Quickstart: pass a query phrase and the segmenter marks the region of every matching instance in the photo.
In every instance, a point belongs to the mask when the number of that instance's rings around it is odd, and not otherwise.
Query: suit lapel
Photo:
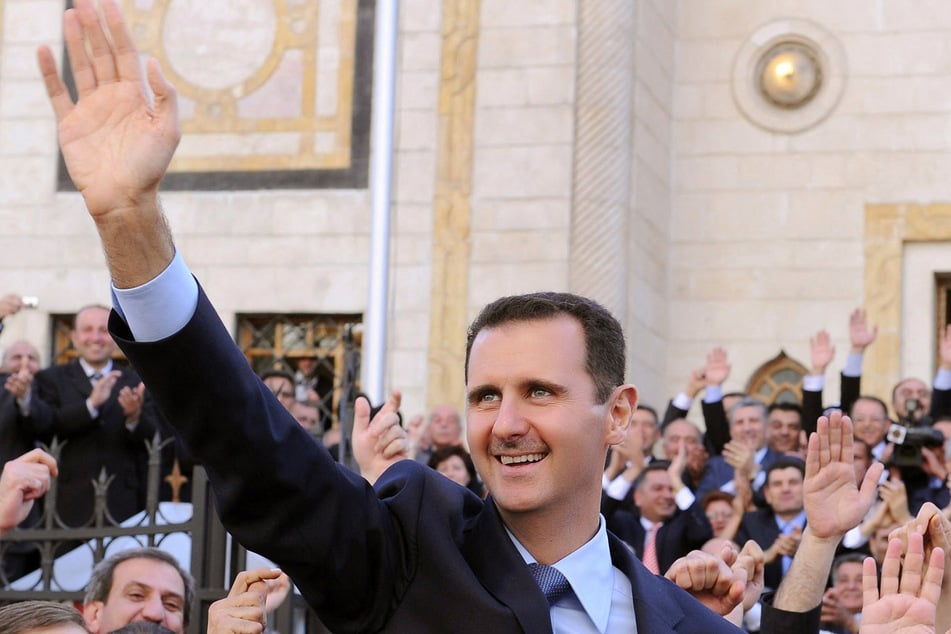
[[[548,605],[522,558],[506,533],[491,497],[485,501],[484,510],[479,514],[461,549],[463,556],[485,589],[499,601],[510,608],[525,632],[548,634],[552,632]]]
[[[651,632],[672,631],[684,617],[683,609],[669,595],[675,590],[667,582],[657,578],[638,561],[627,545],[611,533],[608,534],[611,556],[613,565],[623,572],[631,582],[637,628],[637,632]]]
[[[83,398],[87,398],[90,394],[92,390],[91,383],[78,361],[73,361],[68,365],[67,376],[70,384]]]

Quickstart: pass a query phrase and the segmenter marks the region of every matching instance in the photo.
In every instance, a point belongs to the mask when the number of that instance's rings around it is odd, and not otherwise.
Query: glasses
[[[727,520],[733,518],[733,512],[722,511],[720,512],[713,512],[706,514],[707,517],[711,522],[719,520]]]

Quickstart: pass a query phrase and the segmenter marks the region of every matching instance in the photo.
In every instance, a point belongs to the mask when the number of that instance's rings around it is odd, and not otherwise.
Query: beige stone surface
[[[636,31],[632,46],[630,130],[604,142],[629,144],[627,203],[609,202],[626,224],[621,237],[598,255],[616,261],[623,276],[622,308],[629,337],[630,374],[653,404],[662,405],[714,344],[727,346],[734,366],[728,389],[740,388],[756,366],[783,349],[801,360],[808,355],[807,339],[819,327],[828,327],[839,350],[833,370],[845,359],[847,312],[864,302],[882,331],[866,361],[867,387],[883,395],[904,366],[920,368],[933,353],[925,336],[902,345],[901,304],[916,299],[903,293],[904,246],[951,240],[945,204],[951,200],[951,133],[951,5],[941,0],[838,0],[632,0]],[[599,0],[403,0],[400,10],[388,381],[403,389],[407,412],[421,411],[459,386],[457,349],[462,327],[482,304],[504,293],[570,288],[579,206],[572,201],[579,156],[579,14]],[[173,192],[162,197],[180,247],[231,326],[241,311],[362,312],[366,304],[370,194],[364,191]],[[9,332],[32,337],[45,349],[47,315],[109,298],[101,253],[77,195],[55,192],[55,128],[34,63],[35,45],[48,42],[59,56],[62,0],[0,0],[0,287],[41,296],[41,309],[8,321]],[[830,32],[844,47],[847,79],[841,100],[826,120],[810,130],[788,136],[751,125],[734,103],[731,82],[737,48],[759,26],[789,17],[809,21]],[[446,58],[446,6],[474,11],[471,45],[453,43]],[[217,136],[237,153],[261,156],[269,143],[287,151],[289,139],[267,134],[254,148]],[[301,135],[327,152],[340,140],[323,128]],[[342,85],[336,84],[311,102],[332,114]],[[342,61],[324,51],[320,59],[323,82]],[[273,91],[289,101],[298,85]],[[470,82],[455,83],[454,70],[469,72]],[[435,374],[447,374],[450,388],[431,382]],[[439,127],[452,112],[461,117],[455,126]],[[468,102],[452,86],[471,87]],[[837,398],[838,384],[829,386],[826,401]],[[186,112],[194,117],[198,102],[187,101]],[[183,148],[206,149],[189,137]],[[239,77],[254,69],[234,68]]]

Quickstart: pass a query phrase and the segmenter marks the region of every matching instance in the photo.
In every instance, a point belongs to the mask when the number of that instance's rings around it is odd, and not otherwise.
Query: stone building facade
[[[404,410],[412,414],[444,400],[463,405],[462,364],[465,326],[483,304],[500,295],[546,288],[592,294],[614,310],[629,332],[629,379],[640,386],[644,400],[661,407],[715,344],[728,348],[734,370],[727,387],[740,390],[758,366],[781,350],[808,365],[808,339],[827,327],[844,361],[848,313],[863,305],[881,332],[866,361],[867,390],[884,395],[897,376],[934,373],[935,273],[951,270],[951,5],[942,2],[785,0],[402,0],[399,23],[387,384],[404,390]],[[368,0],[124,0],[136,17],[135,36],[158,57],[183,94],[184,139],[163,201],[180,248],[228,324],[248,313],[362,313],[366,310],[371,198],[366,183],[366,68]],[[63,0],[0,0],[0,290],[40,296],[40,309],[8,319],[3,340],[25,337],[51,350],[49,316],[110,299],[103,257],[78,195],[60,186],[54,123],[34,61],[34,49],[43,42],[61,50]],[[771,45],[787,36],[816,45],[822,84],[809,106],[796,111],[754,103],[757,65]]]

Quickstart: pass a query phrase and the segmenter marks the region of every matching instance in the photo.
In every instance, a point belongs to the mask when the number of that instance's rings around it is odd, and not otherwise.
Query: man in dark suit
[[[0,464],[5,464],[36,448],[36,437],[31,428],[28,417],[29,413],[28,405],[33,377],[39,369],[39,356],[35,347],[28,342],[20,340],[10,345],[4,350],[0,380],[5,387],[0,392]],[[16,543],[8,547],[4,552],[2,567],[7,579],[14,579],[39,566],[40,556],[37,549],[27,543]],[[21,525],[25,527],[35,526],[40,517],[41,505],[33,505]]]
[[[736,492],[733,483],[736,468],[731,462],[731,456],[737,455],[737,451],[731,451],[729,444],[743,445],[740,449],[753,452],[752,479],[751,486],[754,493],[754,500],[761,504],[761,489],[765,479],[765,470],[779,455],[768,448],[766,444],[766,434],[767,408],[762,402],[752,398],[744,398],[732,406],[728,413],[729,427],[731,441],[724,448],[724,455],[715,455],[708,460],[706,469],[696,491],[696,497],[701,498],[709,491],[719,489],[732,493]]]
[[[156,430],[155,416],[144,404],[144,388],[136,372],[113,365],[112,357],[115,344],[107,329],[109,310],[101,306],[87,306],[77,313],[70,339],[79,356],[68,364],[53,366],[38,373],[35,378],[35,392],[30,403],[30,416],[34,430],[48,443],[54,436],[66,442],[61,455],[56,511],[68,526],[81,526],[90,521],[94,510],[94,488],[90,482],[98,478],[102,469],[114,478],[108,488],[107,510],[116,521],[120,521],[145,508],[146,483],[148,459],[145,441],[151,440]]]
[[[803,491],[804,465],[800,459],[785,456],[773,462],[767,470],[766,481],[763,491],[768,506],[745,514],[736,536],[737,543],[743,544],[749,539],[756,541],[764,551],[766,562],[764,575],[766,587],[776,589],[788,568],[795,554],[806,518],[803,506]]]
[[[675,501],[672,479],[668,471],[671,464],[667,461],[653,461],[640,473],[634,484],[633,500],[635,508],[633,512],[614,507],[618,502],[607,498],[602,506],[610,530],[633,548],[638,557],[656,574],[664,574],[677,558],[687,555],[692,550],[699,549],[713,536],[710,524],[696,500],[682,510]],[[644,558],[649,535],[653,535],[653,557]]]
[[[650,574],[619,539],[608,533],[599,515],[601,473],[609,446],[620,441],[636,406],[637,388],[624,382],[625,344],[619,323],[598,304],[574,295],[547,293],[501,299],[488,306],[471,326],[466,353],[467,433],[472,455],[491,494],[485,501],[438,473],[409,459],[388,468],[373,485],[338,465],[306,433],[253,372],[176,251],[156,194],[179,138],[175,93],[153,61],[148,64],[149,95],[133,42],[114,0],[101,1],[102,19],[92,0],[78,0],[66,14],[64,31],[80,99],[73,105],[49,48],[40,48],[39,62],[57,119],[65,163],[97,226],[111,272],[118,310],[109,323],[113,334],[188,447],[209,472],[221,520],[240,542],[276,562],[290,575],[310,605],[333,631],[545,633],[559,631],[734,632],[738,630],[666,579]],[[355,406],[355,426],[368,424],[370,406],[362,397]],[[396,416],[397,399],[392,399],[368,425]]]

